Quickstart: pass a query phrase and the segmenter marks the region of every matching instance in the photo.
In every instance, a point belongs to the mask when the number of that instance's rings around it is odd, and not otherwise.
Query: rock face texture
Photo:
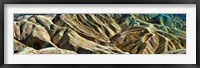
[[[17,14],[14,20],[14,53],[17,54],[186,54],[186,27],[185,14],[21,14],[23,15]]]

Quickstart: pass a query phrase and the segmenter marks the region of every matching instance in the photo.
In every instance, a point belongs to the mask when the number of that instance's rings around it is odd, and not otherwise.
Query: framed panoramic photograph
[[[0,52],[1,60],[1,68],[13,68],[17,67],[22,68],[37,68],[44,67],[49,68],[54,67],[63,68],[68,67],[77,68],[110,67],[117,68],[121,67],[130,68],[134,67],[147,68],[199,68],[199,57],[198,34],[199,1],[193,0],[181,0],[183,1],[176,0],[172,1],[166,0],[142,0],[138,1],[124,0],[107,0],[109,1],[101,0],[94,1],[90,0],[82,1],[78,0],[70,1],[59,0],[28,0],[30,1],[22,0],[17,1],[11,0],[3,0],[1,3],[1,12],[0,16],[1,34],[1,54]],[[68,65],[70,64],[80,64],[78,65]],[[21,64],[29,64],[28,66]],[[59,65],[61,64],[68,64],[66,65]],[[100,65],[93,65],[95,64],[102,64]]]

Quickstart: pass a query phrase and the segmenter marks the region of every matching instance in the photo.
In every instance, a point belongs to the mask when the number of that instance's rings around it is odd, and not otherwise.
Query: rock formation
[[[16,15],[14,21],[14,53],[17,54],[186,54],[186,27],[185,14],[20,14]]]

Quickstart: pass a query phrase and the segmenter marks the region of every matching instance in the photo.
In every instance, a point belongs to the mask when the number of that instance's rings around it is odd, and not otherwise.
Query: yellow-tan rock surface
[[[186,54],[186,22],[178,16],[171,14],[29,14],[27,15],[22,15],[17,17],[14,21],[14,53],[17,54]]]

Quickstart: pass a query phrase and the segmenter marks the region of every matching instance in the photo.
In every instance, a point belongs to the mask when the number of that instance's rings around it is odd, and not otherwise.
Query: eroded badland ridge
[[[17,54],[186,54],[186,23],[184,18],[179,15],[171,14],[42,14],[38,15],[37,13],[33,15],[23,15],[15,17],[14,24],[14,52]]]

